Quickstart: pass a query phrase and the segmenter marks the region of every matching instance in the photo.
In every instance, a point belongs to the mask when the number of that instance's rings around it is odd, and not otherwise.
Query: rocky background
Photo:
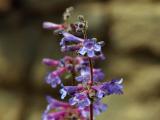
[[[50,86],[45,84],[44,77],[49,70],[45,65],[41,64],[41,59],[45,57],[59,58],[63,55],[59,51],[59,46],[55,36],[53,36],[51,31],[42,30],[42,22],[47,20],[50,21],[57,22],[61,21],[61,15],[66,7],[73,6],[75,7],[74,15],[84,14],[89,22],[89,36],[93,36],[105,41],[106,45],[103,50],[107,57],[106,61],[99,62],[97,66],[102,67],[106,74],[106,80],[122,77],[124,78],[124,95],[120,96],[111,96],[104,99],[104,103],[108,103],[109,107],[108,111],[99,116],[97,120],[160,120],[160,39],[160,0],[0,0],[0,120],[41,120],[41,115],[47,104],[45,98],[46,95],[51,95],[58,98],[58,91],[50,88]]]

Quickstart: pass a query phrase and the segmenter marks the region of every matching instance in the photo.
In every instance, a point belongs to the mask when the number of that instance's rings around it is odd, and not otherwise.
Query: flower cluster
[[[49,104],[46,109],[43,115],[43,120],[93,120],[94,117],[107,110],[107,105],[102,103],[102,99],[103,97],[115,94],[123,94],[123,84],[122,86],[123,79],[116,79],[106,82],[102,82],[105,76],[101,69],[94,67],[94,62],[98,60],[104,60],[105,58],[102,52],[102,48],[104,44],[104,41],[99,41],[95,38],[87,38],[87,33],[88,23],[82,15],[78,16],[78,22],[74,23],[70,23],[68,22],[71,15],[73,8],[69,8],[65,11],[64,16],[64,24],[57,24],[49,22],[43,22],[43,28],[51,30],[58,32],[61,37],[60,43],[61,51],[65,53],[72,52],[76,54],[76,56],[66,56],[59,60],[48,58],[43,58],[43,63],[50,67],[54,67],[56,70],[50,72],[46,77],[46,83],[51,85],[52,88],[56,88],[59,84],[61,88],[59,91],[61,96],[61,99],[65,99],[66,96],[69,96],[68,102],[62,102],[54,99],[50,97],[47,98]],[[62,83],[62,79],[64,80],[69,77],[70,81],[72,81],[68,87]],[[83,37],[77,34],[75,33],[82,33]]]
[[[57,99],[52,98],[49,96],[47,96],[48,106],[47,105],[46,109],[43,114],[42,119],[45,120],[79,120],[77,119],[83,120],[87,120],[84,113],[83,112],[83,111],[77,108],[75,108],[68,103],[59,101],[55,100]],[[50,112],[53,111],[55,112]]]

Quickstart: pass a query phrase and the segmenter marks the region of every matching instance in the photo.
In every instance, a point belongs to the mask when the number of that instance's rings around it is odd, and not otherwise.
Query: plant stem
[[[93,104],[91,102],[90,107],[90,120],[93,120]]]
[[[89,62],[90,72],[90,86],[94,85],[93,84],[93,67],[92,60],[93,59],[89,58]]]
[[[90,79],[89,84],[89,88],[90,90],[93,84],[93,67],[92,60],[89,56],[88,58],[89,60],[90,74]],[[93,120],[93,102],[91,98],[90,101],[91,99],[90,110],[90,120]],[[86,25],[87,27],[87,23],[85,20],[85,26],[83,36],[84,34],[84,40],[87,40],[87,30]]]
[[[89,58],[89,62],[90,72],[90,82],[89,80],[90,90],[93,84],[93,67],[92,60],[93,59]],[[90,111],[90,120],[93,120],[93,103],[91,98]]]
[[[73,65],[72,78],[72,85],[74,86],[76,84],[75,81],[75,75],[76,77],[75,70],[75,66]]]

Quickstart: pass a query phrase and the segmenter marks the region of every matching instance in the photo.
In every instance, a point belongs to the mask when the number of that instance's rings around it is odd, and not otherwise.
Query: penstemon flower
[[[102,85],[92,86],[92,90],[93,88],[96,92],[96,97],[99,97],[97,98],[102,99],[104,96],[114,94],[121,94],[124,92],[122,90],[123,86],[122,85],[123,79],[119,79],[121,80],[114,80],[107,82],[100,84]]]
[[[44,29],[53,30],[64,30],[65,28],[65,26],[61,24],[56,24],[51,22],[47,22],[47,21],[43,23],[43,27]]]
[[[46,77],[46,83],[51,85],[52,88],[56,88],[59,84],[62,88],[59,90],[62,101],[66,96],[70,96],[67,99],[68,102],[64,102],[56,100],[50,97],[47,97],[48,105],[42,117],[43,120],[92,120],[98,115],[102,112],[106,111],[108,107],[106,104],[102,103],[102,98],[111,95],[116,94],[123,94],[123,84],[122,86],[123,79],[118,79],[105,82],[101,82],[104,78],[105,74],[103,72],[100,68],[95,68],[93,62],[96,62],[98,60],[104,60],[105,58],[102,52],[102,48],[104,44],[104,41],[99,41],[95,38],[87,38],[87,33],[88,23],[82,15],[78,16],[78,21],[74,23],[69,23],[69,19],[71,16],[72,7],[66,9],[65,13],[63,15],[64,19],[64,23],[60,24],[53,23],[49,22],[43,22],[43,28],[51,30],[60,33],[57,35],[61,35],[60,45],[62,53],[72,52],[77,55],[70,56],[66,56],[59,60],[48,58],[43,58],[43,63],[48,66],[56,68],[55,70],[50,72]],[[72,83],[68,86],[64,85],[61,81],[71,79]],[[81,34],[80,36],[76,35]]]
[[[86,82],[87,83],[90,79],[90,69],[87,67],[83,69],[80,71],[80,76],[75,77],[75,79],[79,82]],[[94,82],[98,82],[104,79],[104,73],[100,70],[102,69],[93,69],[93,80]]]
[[[83,42],[83,46],[78,52],[82,55],[88,54],[86,55],[89,57],[94,57],[95,56],[95,52],[101,52],[101,47],[100,42],[98,43],[96,43],[96,39],[94,38],[90,39],[88,39]]]
[[[79,120],[77,119],[83,120],[87,120],[83,114],[83,111],[77,108],[75,108],[69,104],[65,102],[58,101],[55,99],[49,96],[47,96],[48,106],[47,105],[46,109],[43,114],[42,119],[45,120]],[[50,112],[53,111],[55,112]]]

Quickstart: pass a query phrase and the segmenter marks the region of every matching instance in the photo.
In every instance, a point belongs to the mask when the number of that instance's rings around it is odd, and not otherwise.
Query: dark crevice
[[[154,89],[152,89],[148,92],[143,91],[139,92],[143,94],[138,94],[138,98],[140,99],[138,99],[141,104],[143,104],[153,101],[153,102],[157,100],[158,102],[160,99],[160,82],[156,84],[155,83]],[[158,80],[156,81],[160,81],[160,79]]]
[[[134,50],[129,52],[129,55],[134,58],[135,58],[140,61],[150,62],[151,63],[155,63],[159,64],[160,62],[160,56],[158,54],[154,54],[154,52],[148,48],[146,47],[141,47],[134,49]]]

